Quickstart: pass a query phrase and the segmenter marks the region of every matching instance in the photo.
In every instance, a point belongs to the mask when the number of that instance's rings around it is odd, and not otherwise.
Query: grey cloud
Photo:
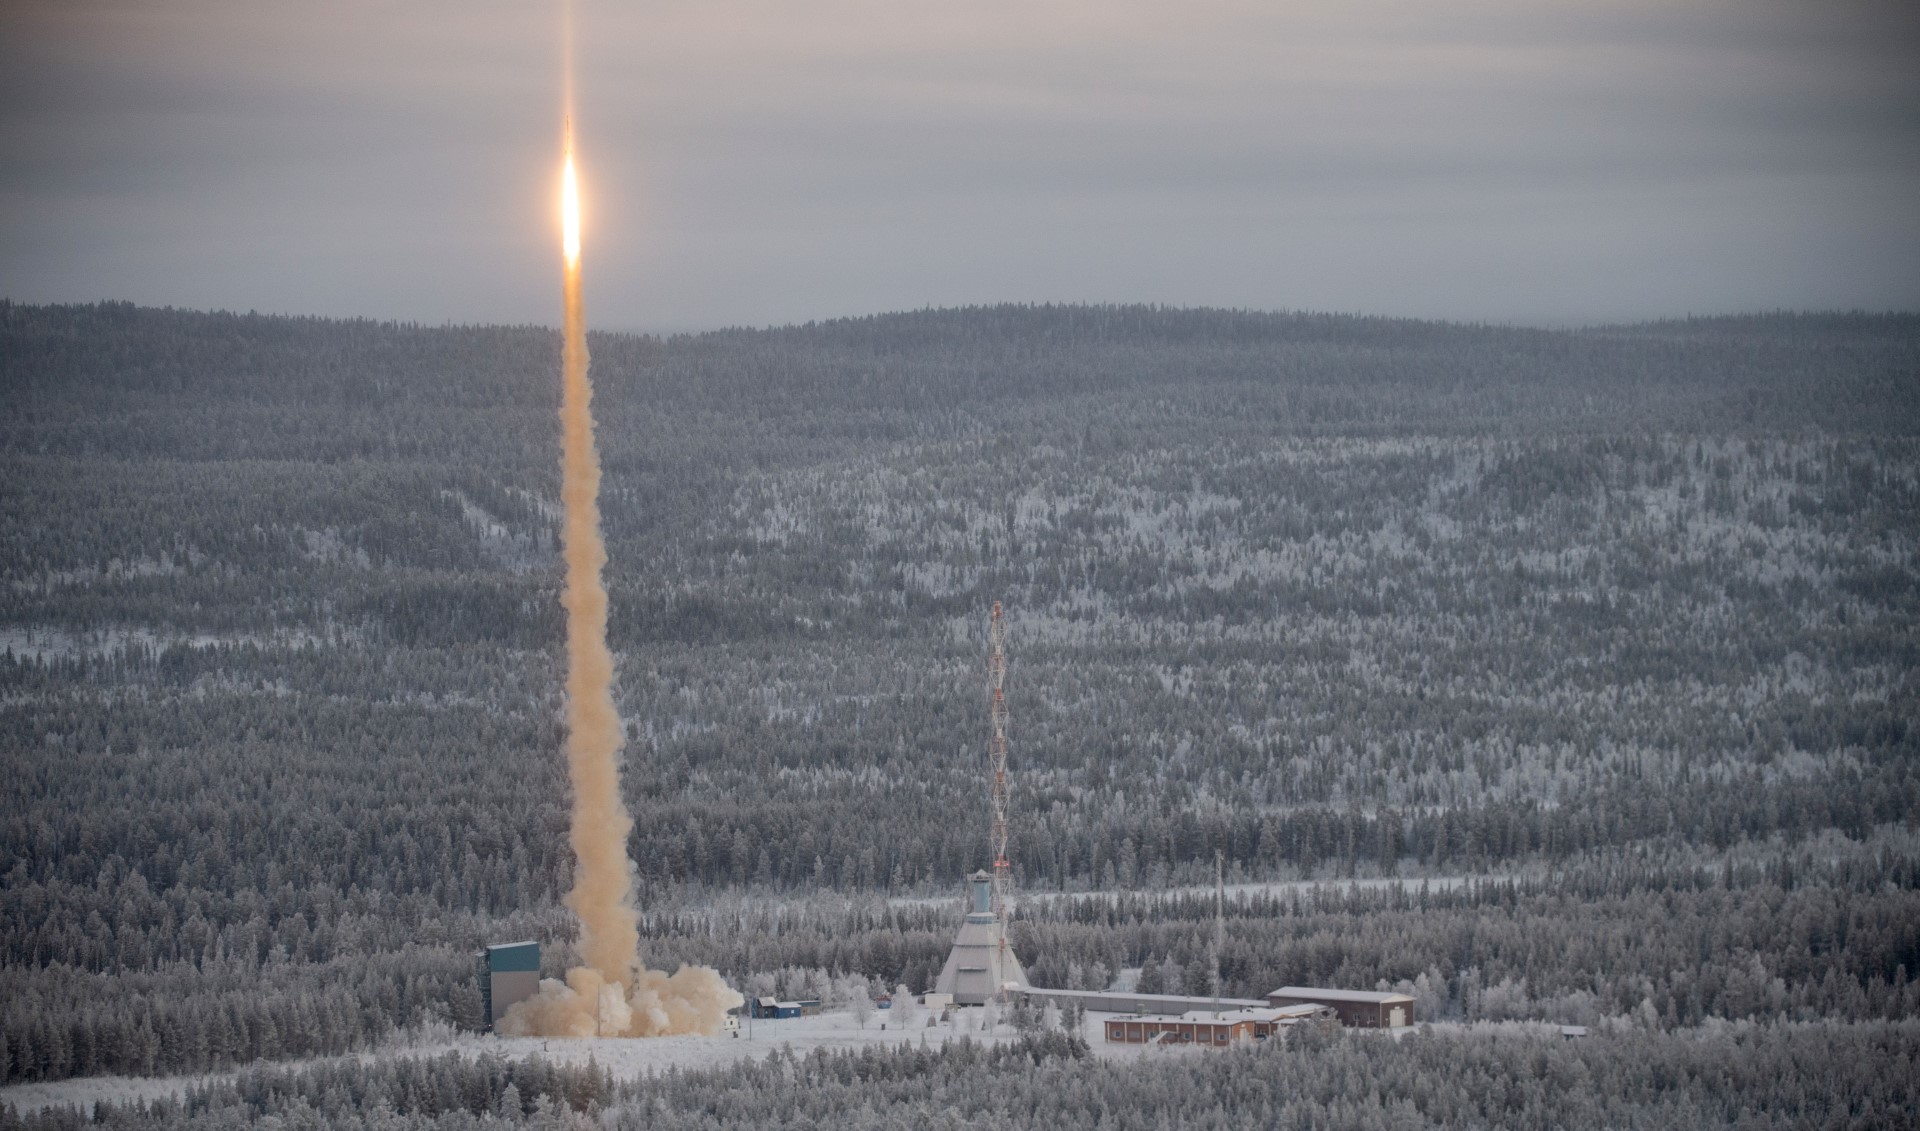
[[[924,4],[854,0],[664,3],[630,7],[580,0],[580,118],[588,199],[589,304],[601,325],[684,328],[1000,299],[1143,300],[1562,322],[1757,307],[1920,307],[1920,56],[1908,7],[1878,0],[1619,0],[1588,4],[1469,0],[1442,3]],[[546,6],[499,2],[305,5],[199,0],[149,4],[14,4],[0,25],[0,294],[28,300],[128,297],[139,301],[450,320],[554,320],[551,196],[558,94],[557,35]]]

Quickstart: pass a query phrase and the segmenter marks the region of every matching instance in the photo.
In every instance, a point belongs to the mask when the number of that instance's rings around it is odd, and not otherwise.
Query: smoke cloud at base
[[[538,994],[514,1005],[495,1027],[504,1036],[619,1037],[649,1037],[680,1034],[716,1034],[727,1012],[745,1000],[711,968],[683,966],[674,974],[641,968],[629,985],[605,982],[594,969],[578,966],[568,971],[566,981],[543,979]]]
[[[564,902],[580,919],[578,950],[584,964],[568,970],[565,981],[545,979],[536,995],[511,1007],[495,1027],[501,1034],[524,1036],[650,1036],[718,1033],[726,1012],[745,1000],[708,967],[684,967],[672,974],[646,969],[638,952],[638,917],[626,844],[633,822],[620,795],[618,758],[623,734],[612,692],[613,658],[606,641],[608,600],[600,572],[607,560],[597,500],[601,469],[594,438],[579,254],[578,198],[570,126],[563,179],[563,220],[565,253],[562,423],[565,584],[563,603],[567,613],[567,754],[574,801],[569,837],[577,859],[573,887]]]

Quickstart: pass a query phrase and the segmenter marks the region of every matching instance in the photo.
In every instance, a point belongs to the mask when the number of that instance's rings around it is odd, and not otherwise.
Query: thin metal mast
[[[1211,966],[1212,991],[1216,1013],[1220,1010],[1221,987],[1220,959],[1224,944],[1224,855],[1223,850],[1216,849],[1216,913],[1215,932]]]
[[[1000,956],[999,971],[1005,971],[1007,952],[1008,898],[1011,885],[1011,866],[1007,857],[1008,839],[1007,801],[1007,754],[1006,725],[1008,714],[1004,693],[1006,666],[1001,602],[996,601],[992,607],[988,669],[990,683],[992,736],[990,750],[992,813],[991,850],[994,858],[991,887],[991,909],[996,921]]]

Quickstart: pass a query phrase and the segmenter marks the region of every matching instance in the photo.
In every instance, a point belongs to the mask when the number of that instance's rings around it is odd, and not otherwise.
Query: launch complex
[[[627,843],[634,824],[620,793],[620,753],[624,732],[613,695],[614,661],[607,642],[608,596],[601,576],[607,559],[599,506],[601,466],[595,439],[583,293],[580,181],[576,161],[569,41],[559,203],[564,317],[561,356],[562,493],[566,628],[566,752],[572,792],[570,839],[577,865],[565,903],[578,919],[577,962],[560,978],[540,979],[540,946],[533,942],[494,945],[479,957],[485,1023],[504,1036],[639,1037],[721,1033],[745,999],[710,968],[683,966],[673,974],[647,968],[639,950],[639,921]],[[1109,1028],[1108,1040],[1219,1043],[1270,1036],[1282,1026],[1344,1009],[1394,1026],[1410,1022],[1412,1001],[1368,1002],[1334,991],[1282,990],[1267,1002],[1220,999],[1218,957],[1224,925],[1224,885],[1216,918],[1213,998],[1033,989],[1008,937],[1013,880],[1009,857],[1007,668],[1003,608],[993,603],[988,632],[990,868],[969,875],[967,911],[929,999],[956,1006],[988,1005],[1022,996],[1134,1014],[1211,1013],[1174,1022]]]

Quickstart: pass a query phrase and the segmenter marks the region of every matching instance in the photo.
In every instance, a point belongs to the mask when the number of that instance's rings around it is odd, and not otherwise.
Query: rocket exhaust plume
[[[672,1034],[716,1034],[727,1011],[745,1000],[710,968],[682,966],[674,975],[645,968],[638,951],[638,917],[626,844],[633,822],[620,796],[618,759],[622,728],[612,693],[613,658],[606,641],[608,598],[600,575],[607,559],[597,499],[601,470],[595,443],[581,281],[580,213],[571,121],[566,124],[561,206],[564,277],[563,395],[562,404],[565,586],[563,602],[567,615],[567,754],[574,799],[570,838],[576,857],[574,885],[564,902],[578,916],[580,965],[569,970],[564,981],[545,979],[536,995],[512,1006],[496,1027],[504,1035],[645,1037]]]

